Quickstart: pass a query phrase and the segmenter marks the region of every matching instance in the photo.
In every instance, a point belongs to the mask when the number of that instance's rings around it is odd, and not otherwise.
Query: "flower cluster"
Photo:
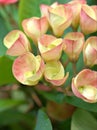
[[[13,74],[18,81],[25,85],[30,85],[30,86],[38,84],[40,80],[44,77],[45,81],[50,83],[54,86],[60,86],[64,84],[68,78],[69,77],[69,73],[68,71],[65,75],[65,68],[61,58],[63,54],[63,53],[68,56],[69,62],[76,64],[78,60],[81,53],[82,52],[83,53],[83,57],[84,63],[86,67],[92,67],[97,64],[97,36],[92,36],[88,38],[85,41],[85,36],[92,33],[97,31],[97,6],[88,6],[85,0],[72,0],[71,2],[64,4],[60,4],[56,2],[49,6],[44,4],[40,5],[41,15],[41,17],[34,17],[26,19],[22,21],[22,25],[24,32],[17,30],[12,31],[7,34],[4,39],[4,45],[8,48],[7,53],[9,55],[13,56],[17,56],[17,57],[14,62],[12,68]],[[84,69],[75,76],[72,80],[72,90],[76,96],[88,102],[97,102],[97,72],[90,69]],[[31,48],[31,44],[28,39],[27,36],[31,39],[37,48],[37,55],[34,55],[33,50],[33,48]],[[68,32],[67,34],[64,33],[66,29],[70,28],[71,27],[72,28],[72,32]]]

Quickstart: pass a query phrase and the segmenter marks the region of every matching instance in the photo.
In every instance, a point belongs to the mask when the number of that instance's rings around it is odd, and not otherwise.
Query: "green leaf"
[[[38,113],[37,121],[36,125],[35,130],[52,130],[52,126],[50,121],[46,114],[43,110],[39,110]]]
[[[22,20],[28,18],[35,16],[35,17],[39,17],[40,15],[40,4],[46,4],[50,5],[51,1],[52,0],[28,0],[30,1],[25,0],[21,0],[19,6],[19,21],[20,19],[19,23],[21,24]]]
[[[27,114],[18,111],[18,110],[9,109],[9,110],[1,112],[0,113],[0,126],[10,125],[16,123],[18,123],[22,121],[26,123],[27,124],[29,124],[32,128],[32,123],[36,122],[34,120],[35,117],[30,113],[25,113]]]
[[[89,103],[88,103],[84,101],[83,100],[78,98],[74,96],[66,96],[65,94],[58,92],[53,92],[55,91],[51,92],[47,92],[39,91],[39,95],[40,94],[45,98],[48,100],[53,101],[60,104],[61,103],[67,102],[68,103],[79,108],[82,108],[89,111],[96,112],[97,112],[97,103],[91,103],[93,104]]]
[[[71,130],[97,130],[97,120],[92,116],[93,115],[88,112],[80,109],[79,109],[73,114],[71,125]]]
[[[5,55],[6,49],[6,48],[3,44],[3,40],[4,36],[8,33],[8,31],[6,27],[5,23],[2,17],[0,15],[0,56],[1,56]]]
[[[59,103],[59,104],[64,102],[64,99],[65,97],[63,93],[57,92],[51,91],[53,92],[47,92],[39,91],[39,95],[40,94],[46,98],[48,100],[53,101],[57,103]]]
[[[19,100],[9,99],[0,99],[0,112],[4,111],[11,108],[19,105],[24,103],[24,101],[23,100]]]
[[[7,57],[5,56],[1,57],[0,58],[0,85],[4,85],[10,83],[16,83],[16,81],[14,77],[13,78],[12,69],[12,65],[13,61]]]
[[[65,99],[66,102],[75,106],[79,108],[82,108],[89,111],[96,112],[97,112],[97,103],[88,103],[84,101],[83,100],[78,98],[74,96],[66,96]]]
[[[87,0],[87,3],[90,5],[97,5],[97,0]]]

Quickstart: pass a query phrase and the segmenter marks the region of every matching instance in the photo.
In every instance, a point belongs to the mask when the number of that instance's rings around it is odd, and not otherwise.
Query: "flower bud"
[[[12,71],[13,69],[13,73],[16,79],[21,83],[25,85],[29,85],[30,86],[32,85],[36,85],[39,81],[43,74],[44,70],[44,63],[42,59],[39,55],[35,57],[32,53],[28,52],[29,53],[25,53],[25,54],[20,56],[14,61]]]
[[[47,62],[45,68],[44,75],[46,80],[55,86],[62,86],[60,85],[64,84],[67,79],[69,75],[69,73],[66,74],[66,76],[64,76],[64,68],[61,63],[60,61],[49,61],[51,62]]]
[[[83,52],[84,62],[86,66],[91,67],[92,67],[92,66],[97,64],[97,37],[95,36],[91,36],[93,37],[89,37],[86,41],[84,45]]]
[[[22,24],[24,31],[34,42],[35,43],[37,44],[38,38],[45,33],[46,33],[47,29],[48,31],[48,26],[49,26],[47,18],[45,17],[37,18],[39,17],[33,17],[31,18],[30,18],[23,20]]]
[[[62,50],[63,44],[62,43],[62,39],[61,38],[57,38],[51,35],[48,35],[46,34],[41,37],[40,38],[38,42],[38,44],[39,50],[42,56],[45,61],[56,60],[58,60],[60,58]]]
[[[82,4],[86,4],[86,0],[73,0],[68,3],[66,5],[71,7],[73,15],[72,24],[73,29],[76,30],[77,30],[78,27],[80,23],[80,13],[82,5]]]
[[[64,44],[64,48],[63,48],[65,52],[68,56],[69,58],[72,62],[76,62],[78,59],[81,52],[83,48],[84,40],[84,35],[82,33],[78,32],[70,32],[72,33],[68,33],[64,38],[63,42]]]
[[[86,34],[86,35],[97,31],[97,6],[94,7],[94,6],[83,5],[81,10],[80,17],[80,26],[83,33]]]
[[[18,56],[30,51],[31,51],[31,48],[30,43],[27,38],[25,34],[21,31],[17,30],[14,30],[10,32],[5,36],[4,41],[4,45],[8,48],[7,53],[9,55],[14,56]]]
[[[58,6],[58,2],[54,2],[53,4],[49,6],[44,4],[41,4],[40,7],[41,14],[42,16],[46,16],[48,18],[49,13],[48,12],[49,8],[54,8]]]
[[[75,95],[76,96],[79,98],[83,99],[85,101],[90,103],[94,103],[97,102],[97,73],[96,71],[88,70],[90,69],[85,69],[81,71],[76,77],[72,79],[72,88],[73,92]]]
[[[63,5],[58,5],[57,7],[53,8],[49,8],[49,12],[48,10],[49,14],[49,18],[48,16],[49,22],[49,23],[53,31],[54,35],[59,36],[57,37],[62,36],[62,34],[63,34],[65,29],[67,29],[70,25],[72,21],[72,12],[71,8],[68,7]]]

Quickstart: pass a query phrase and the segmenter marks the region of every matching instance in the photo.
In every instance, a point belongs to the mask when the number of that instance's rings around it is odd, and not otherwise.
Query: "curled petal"
[[[88,102],[92,103],[97,102],[97,72],[95,71],[94,71],[87,69],[85,69],[81,71],[76,77],[72,79],[72,89],[75,95],[76,96],[86,101],[87,102]]]
[[[7,53],[9,55],[14,56],[18,56],[24,54],[26,52],[27,52],[31,51],[31,47],[29,42],[25,34],[21,31],[17,30],[14,30],[10,32],[5,36],[4,41],[4,45],[8,48]]]
[[[95,36],[91,36],[93,37],[89,37],[86,41],[84,45],[83,52],[84,62],[86,66],[92,67],[92,66],[97,64],[97,37]]]
[[[48,12],[49,8],[54,8],[58,6],[58,2],[54,2],[53,4],[49,6],[44,4],[42,4],[40,5],[40,9],[42,16],[46,16],[48,19],[48,14],[49,16]]]
[[[65,82],[67,79],[69,75],[69,74],[68,72],[64,78],[64,68],[61,63],[62,62],[56,61],[52,61],[47,63],[46,64],[44,75],[46,80],[55,86],[60,86],[65,83]]]
[[[25,32],[36,44],[38,39],[38,38],[45,33],[46,33],[46,32],[48,29],[48,24],[49,26],[47,18],[44,16],[45,17],[37,18],[39,17],[34,17],[23,20],[22,25]]]
[[[81,10],[80,19],[80,25],[81,29],[84,34],[89,34],[97,31],[97,12],[95,7],[95,9],[92,7],[87,5],[83,5]]]
[[[38,42],[38,44],[39,50],[42,56],[45,61],[56,60],[58,60],[60,58],[62,50],[63,44],[62,43],[62,39],[60,38],[57,39],[57,38],[51,35],[45,35],[47,34],[43,35],[42,38],[41,36]]]
[[[64,45],[64,48],[63,48],[65,52],[68,56],[71,61],[73,62],[77,61],[78,58],[83,48],[84,40],[84,35],[82,33],[78,32],[73,32],[69,33],[65,36],[63,41]]]
[[[13,70],[13,73],[16,79],[20,82],[25,85],[36,85],[39,81],[43,74],[44,70],[44,63],[41,57],[40,56],[36,56],[36,57],[31,53],[29,52],[25,54],[18,57],[14,62],[12,70]]]
[[[82,4],[86,4],[86,0],[73,0],[66,4],[68,6],[72,9],[73,17],[72,22],[72,26],[74,30],[77,30],[78,27],[80,22],[80,13],[82,5]]]
[[[71,8],[67,7],[63,5],[58,5],[58,6],[54,8],[50,8],[49,11],[49,19],[48,17],[49,21],[49,22],[54,34],[57,36],[61,36],[64,32],[65,29],[69,27],[72,21],[72,12]]]
[[[86,4],[87,3],[86,0],[73,0],[68,3],[72,3],[77,4],[75,3]]]

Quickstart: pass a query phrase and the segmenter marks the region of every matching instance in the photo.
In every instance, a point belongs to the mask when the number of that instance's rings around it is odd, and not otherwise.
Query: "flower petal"
[[[47,62],[46,65],[44,75],[46,80],[56,86],[60,86],[65,83],[65,82],[67,79],[69,75],[69,74],[68,72],[64,78],[64,68],[61,63],[62,62],[56,61],[50,61],[52,62]]]
[[[4,45],[8,48],[7,53],[9,55],[14,56],[18,56],[24,54],[26,52],[27,52],[31,51],[31,47],[29,42],[27,38],[23,32],[18,30],[14,30],[10,32],[5,36],[4,41]]]
[[[34,42],[35,43],[37,43],[38,38],[45,33],[46,33],[46,32],[48,29],[48,25],[49,25],[46,17],[44,16],[45,17],[37,18],[39,17],[34,17],[23,20],[22,25],[25,32]]]
[[[36,56],[36,57],[31,53],[29,52],[25,54],[20,56],[14,61],[13,67],[12,71],[13,69],[13,73],[16,79],[23,84],[28,85],[34,85],[38,83],[43,73],[44,69],[44,63],[40,56]]]
[[[97,102],[97,73],[96,71],[88,70],[90,69],[85,69],[81,71],[76,77],[72,79],[72,89],[75,95],[80,98],[88,102],[92,103]]]

